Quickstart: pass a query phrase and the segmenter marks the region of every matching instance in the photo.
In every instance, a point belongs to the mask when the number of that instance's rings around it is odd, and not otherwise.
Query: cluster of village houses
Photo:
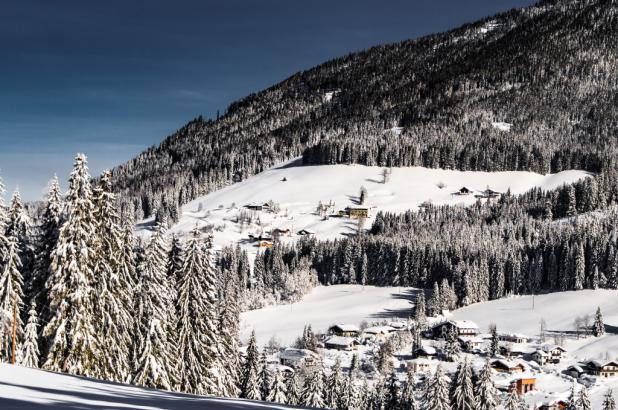
[[[545,365],[557,365],[564,361],[567,354],[566,349],[560,345],[540,343],[523,334],[511,333],[498,333],[499,345],[499,355],[489,360],[491,367],[502,376],[496,387],[505,392],[515,392],[521,396],[538,388],[536,375]],[[486,358],[492,336],[488,334],[481,334],[477,325],[470,320],[448,320],[435,324],[423,333],[424,343],[412,353],[412,359],[404,361],[402,365],[421,375],[431,372],[437,361],[443,358],[440,346],[446,334],[456,334],[461,348],[464,352]],[[364,328],[351,324],[339,324],[331,326],[321,340],[321,348],[328,350],[353,352],[365,346],[376,346],[398,332],[409,331],[409,323],[394,321],[383,325]],[[618,362],[611,360],[604,361],[593,360],[566,367],[561,373],[577,379],[581,377],[590,376],[605,378],[618,376]],[[312,366],[319,362],[320,356],[311,350],[291,348],[283,348],[279,354],[280,363],[293,369],[302,366]],[[566,403],[560,400],[540,404],[539,409],[546,410],[564,409]]]

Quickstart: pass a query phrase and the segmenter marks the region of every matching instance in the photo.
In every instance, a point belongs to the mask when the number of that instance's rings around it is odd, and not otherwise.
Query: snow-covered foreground
[[[414,298],[414,289],[402,287],[379,287],[355,285],[335,285],[317,287],[301,301],[291,305],[282,305],[268,307],[243,313],[241,317],[241,337],[243,341],[247,340],[252,330],[255,330],[258,343],[265,345],[273,335],[283,345],[288,345],[293,343],[297,337],[301,335],[305,325],[311,324],[314,331],[319,332],[326,331],[329,326],[340,323],[358,324],[364,320],[369,322],[409,317],[413,307],[411,302]]]
[[[290,229],[290,235],[282,237],[283,241],[295,240],[299,237],[296,233],[304,228],[313,231],[318,238],[333,238],[356,231],[357,222],[348,218],[325,218],[316,212],[319,202],[335,204],[327,213],[331,214],[350,206],[358,206],[358,198],[361,186],[367,188],[367,198],[363,206],[371,208],[367,228],[378,211],[400,212],[415,208],[427,201],[437,204],[473,204],[476,200],[475,195],[489,187],[497,192],[505,192],[510,188],[512,193],[519,194],[536,187],[550,189],[587,177],[588,172],[572,170],[550,175],[544,175],[528,172],[467,172],[416,167],[392,168],[392,173],[387,183],[382,183],[382,168],[356,165],[303,166],[296,160],[281,165],[197,199],[183,206],[181,220],[170,231],[179,233],[191,231],[196,225],[201,227],[208,226],[215,228],[215,245],[220,246],[235,242],[247,242],[243,245],[253,254],[257,251],[256,244],[247,241],[249,234],[268,233],[275,228]],[[279,205],[280,211],[276,213],[265,211],[249,211],[254,221],[249,225],[242,226],[237,222],[240,211],[248,204],[262,204],[271,200]],[[146,220],[138,225],[138,232],[147,232],[153,220]],[[464,186],[474,191],[468,195],[454,194]]]
[[[210,409],[214,410],[253,409],[287,409],[288,407],[273,404],[238,400],[209,398],[168,392],[100,381],[4,364],[0,364],[0,410],[15,409],[65,408],[94,409]]]

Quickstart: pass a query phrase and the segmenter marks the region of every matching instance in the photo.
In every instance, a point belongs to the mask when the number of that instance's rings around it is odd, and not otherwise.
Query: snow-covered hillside
[[[288,407],[269,403],[240,400],[210,398],[162,391],[100,381],[5,364],[0,364],[0,410],[16,409],[65,408],[94,409],[207,409],[212,410],[255,409],[287,409]]]
[[[222,246],[234,242],[242,242],[247,249],[256,251],[258,243],[249,241],[249,235],[267,235],[275,228],[291,231],[281,237],[283,241],[296,240],[298,231],[308,229],[319,238],[333,238],[356,231],[358,221],[344,217],[334,217],[326,218],[316,212],[319,203],[335,205],[325,212],[330,216],[347,207],[358,207],[358,198],[361,186],[367,188],[367,198],[363,207],[370,208],[367,228],[378,211],[402,212],[414,208],[427,201],[437,204],[473,204],[476,200],[475,195],[488,188],[500,192],[506,192],[509,188],[513,194],[520,194],[534,187],[549,189],[587,177],[588,172],[572,170],[546,176],[529,172],[467,172],[416,167],[393,168],[388,182],[384,184],[382,174],[383,168],[356,165],[301,166],[297,159],[284,164],[190,202],[182,208],[182,220],[172,228],[171,232],[188,232],[197,225],[201,227],[210,226],[215,229],[215,245]],[[251,204],[263,204],[270,201],[278,204],[279,211],[248,211],[245,206]],[[153,220],[147,220],[138,225],[138,231],[146,232]],[[457,195],[462,186],[473,191],[467,195]],[[242,213],[252,221],[241,224],[238,220]]]
[[[411,302],[414,298],[415,289],[402,287],[381,287],[353,285],[318,286],[301,301],[291,305],[272,306],[243,313],[241,317],[241,336],[243,340],[247,340],[252,330],[255,330],[258,343],[266,344],[272,336],[284,345],[289,345],[302,333],[304,326],[310,324],[314,330],[319,332],[326,331],[329,326],[340,323],[346,323],[357,324],[365,320],[369,322],[409,317],[412,310]]]

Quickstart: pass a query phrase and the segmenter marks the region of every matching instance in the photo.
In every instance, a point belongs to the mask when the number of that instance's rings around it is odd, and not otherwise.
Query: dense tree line
[[[112,172],[114,191],[123,195],[123,212],[135,213],[137,219],[151,215],[174,220],[179,216],[179,206],[201,195],[304,153],[305,164],[357,163],[384,166],[422,166],[467,170],[527,170],[545,173],[571,169],[582,169],[597,172],[615,168],[618,95],[615,37],[618,33],[618,5],[612,0],[557,0],[542,2],[532,7],[513,10],[447,32],[378,47],[333,60],[295,75],[277,85],[232,104],[218,120],[195,119],[168,138]],[[513,124],[509,132],[492,125],[501,121]]]

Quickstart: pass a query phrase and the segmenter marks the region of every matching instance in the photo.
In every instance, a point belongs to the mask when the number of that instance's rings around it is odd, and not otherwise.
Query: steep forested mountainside
[[[533,7],[506,12],[445,33],[378,47],[337,59],[292,76],[279,84],[232,104],[224,115],[215,121],[196,118],[162,143],[112,171],[115,189],[127,196],[127,210],[135,210],[138,217],[149,215],[156,209],[174,219],[178,205],[230,182],[256,173],[279,162],[302,154],[306,163],[359,163],[371,165],[410,165],[479,170],[530,170],[543,173],[573,168],[597,171],[614,168],[618,126],[618,87],[617,68],[618,4],[616,0],[543,1]]]

